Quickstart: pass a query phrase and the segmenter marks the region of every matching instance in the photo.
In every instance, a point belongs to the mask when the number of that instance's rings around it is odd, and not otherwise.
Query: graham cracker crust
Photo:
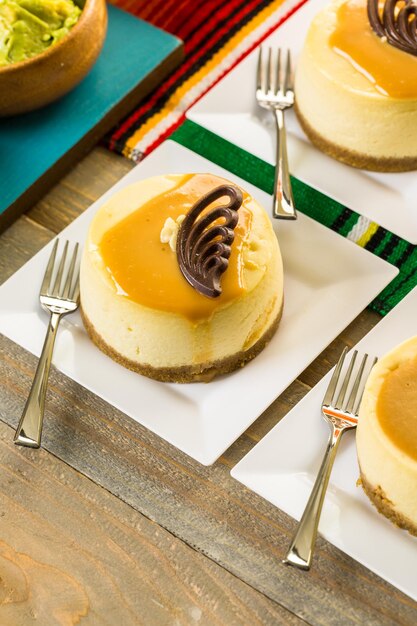
[[[300,112],[295,103],[295,110],[299,122],[302,128],[313,144],[317,146],[321,151],[336,159],[356,168],[379,172],[403,172],[417,169],[417,157],[392,158],[384,157],[378,158],[351,150],[346,149],[325,139],[314,129]]]
[[[392,503],[388,498],[380,486],[372,487],[361,472],[360,477],[360,482],[366,494],[379,512],[400,528],[408,531],[412,535],[417,536],[417,525],[409,519],[395,511]]]
[[[259,340],[246,351],[242,351],[223,359],[211,362],[187,366],[156,368],[146,364],[140,364],[125,357],[107,344],[105,340],[101,337],[83,311],[81,305],[80,309],[82,320],[89,336],[95,345],[104,353],[118,363],[135,372],[153,379],[163,382],[187,383],[192,382],[210,382],[214,377],[230,373],[242,367],[260,353],[267,345],[277,330],[282,315],[283,305],[276,318],[269,328]]]

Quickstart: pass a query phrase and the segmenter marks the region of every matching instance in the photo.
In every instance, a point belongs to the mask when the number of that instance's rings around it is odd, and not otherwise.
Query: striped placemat
[[[279,25],[287,17],[307,0],[111,0],[118,6],[180,38],[184,42],[185,58],[179,68],[136,109],[109,134],[105,142],[109,148],[137,161],[161,143],[185,119],[185,113],[198,99]]]
[[[371,304],[370,308],[383,315],[387,314],[407,293],[417,285],[417,246],[413,245],[370,220],[353,211],[297,179],[292,177],[294,197],[298,210],[358,244],[396,266],[400,271],[398,275]],[[170,138],[239,176],[268,193],[273,194],[274,167],[268,163],[234,145],[187,119],[174,133]]]

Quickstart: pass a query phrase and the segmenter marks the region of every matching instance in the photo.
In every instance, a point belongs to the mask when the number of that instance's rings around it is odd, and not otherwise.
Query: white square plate
[[[368,172],[350,167],[327,156],[313,146],[300,128],[294,112],[290,110],[286,114],[290,170],[293,175],[353,210],[367,217],[410,242],[417,243],[417,172],[381,174]],[[255,79],[258,52],[257,48],[187,112],[188,118],[234,144],[270,163],[275,164],[275,131],[272,115],[258,106],[255,100]],[[329,0],[309,0],[264,41],[263,45],[278,46],[291,49],[295,64],[301,50],[309,24],[314,16]]]
[[[296,223],[277,224],[285,268],[285,302],[283,318],[277,333],[267,348],[252,362],[241,370],[207,384],[199,383],[185,385],[165,384],[148,379],[125,369],[100,352],[88,338],[78,313],[64,318],[55,349],[54,364],[64,373],[188,454],[203,464],[212,464],[318,354],[350,323],[397,273],[396,268],[319,224],[302,215]],[[52,241],[0,288],[0,331],[38,356],[42,346],[47,320],[38,303],[38,291],[51,247]],[[89,223],[97,210],[111,194],[130,183],[158,174],[196,172],[211,172],[227,178],[243,186],[266,206],[270,206],[271,197],[196,154],[171,141],[159,147],[76,220],[62,232],[62,237],[81,242],[85,240]]]
[[[330,480],[318,530],[326,539],[417,601],[417,539],[399,529],[377,512],[356,482],[359,476],[354,435],[352,431],[343,437]],[[296,519],[300,519],[314,483],[325,450],[329,429],[321,415],[320,407],[331,373],[329,373],[232,469],[232,476]],[[358,344],[358,350],[373,356],[383,355],[396,345],[416,334],[417,287]]]

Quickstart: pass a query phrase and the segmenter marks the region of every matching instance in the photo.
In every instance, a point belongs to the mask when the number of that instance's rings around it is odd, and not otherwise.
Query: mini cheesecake
[[[398,526],[407,530],[413,535],[417,535],[417,337],[413,337],[398,346],[378,361],[372,370],[366,385],[360,409],[356,440],[361,477],[361,483],[366,493],[379,511]]]
[[[175,240],[181,231],[181,224],[200,198],[217,187],[231,183],[210,174],[161,175],[133,184],[111,197],[99,210],[92,221],[82,259],[80,276],[82,317],[88,333],[96,345],[111,358],[132,370],[158,380],[175,382],[206,381],[241,367],[260,352],[272,337],[280,320],[283,304],[283,268],[278,242],[266,212],[249,193],[240,190],[242,200],[226,269],[221,277],[221,294],[211,298],[196,289],[181,269]],[[221,198],[213,206],[224,203]]]
[[[390,172],[417,169],[417,55],[417,39],[415,54],[397,48],[375,33],[368,18],[366,0],[334,0],[315,17],[310,26],[298,64],[295,78],[296,112],[301,125],[306,134],[319,149],[337,159],[359,168]]]

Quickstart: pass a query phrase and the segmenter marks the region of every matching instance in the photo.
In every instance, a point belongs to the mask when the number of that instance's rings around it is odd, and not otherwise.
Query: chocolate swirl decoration
[[[238,222],[238,210],[242,204],[243,198],[240,189],[232,185],[222,185],[212,190],[198,200],[187,214],[180,227],[177,239],[177,256],[180,269],[183,275],[192,287],[202,294],[211,298],[218,297],[222,292],[220,282],[221,277],[228,267],[232,244],[234,240],[234,230]],[[229,196],[229,204],[217,206],[210,210],[204,212],[210,204],[224,196]]]
[[[387,42],[393,46],[413,55],[417,56],[417,0],[386,0],[382,12],[382,17],[379,11],[379,4],[378,0],[368,0],[367,4],[368,18],[372,28],[377,35],[382,38],[386,38]]]

